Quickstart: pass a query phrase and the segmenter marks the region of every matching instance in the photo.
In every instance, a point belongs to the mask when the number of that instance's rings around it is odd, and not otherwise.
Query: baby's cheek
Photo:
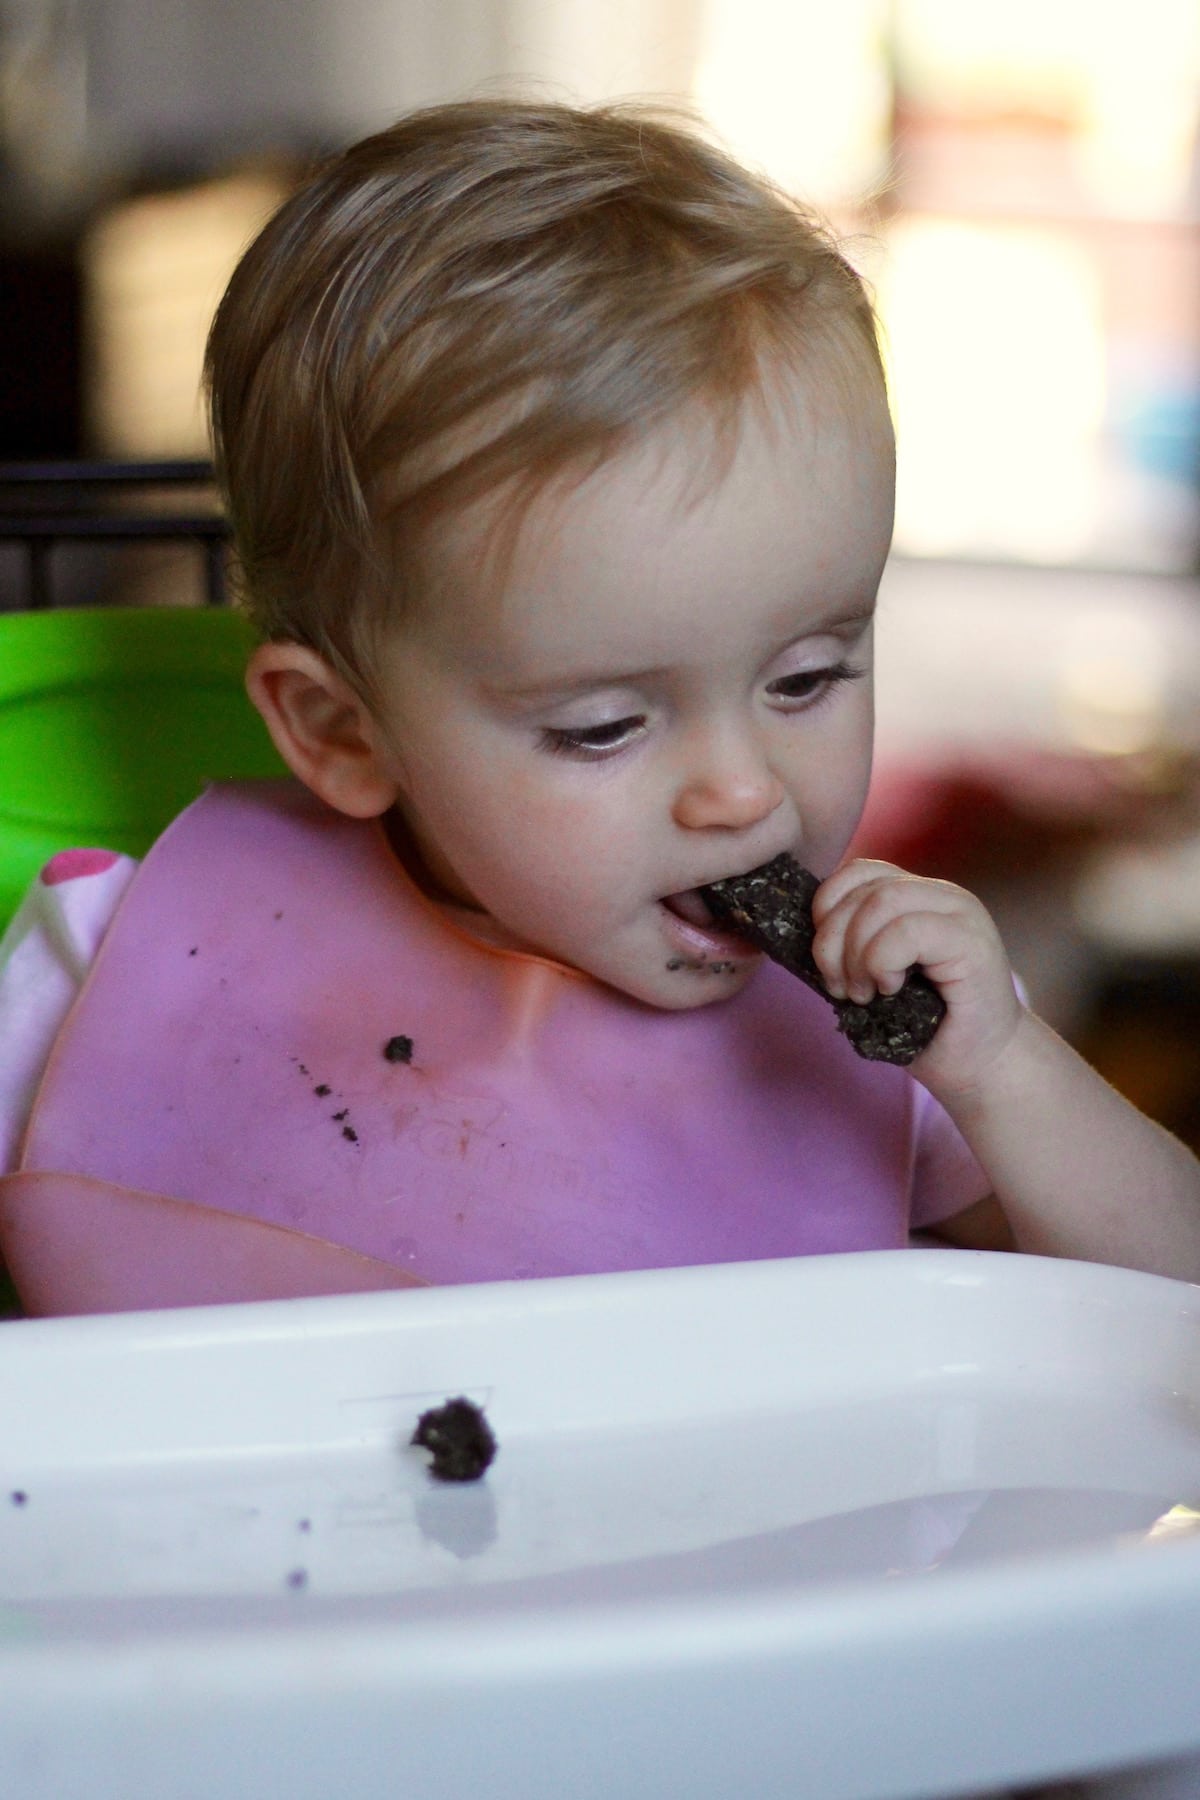
[[[585,808],[547,804],[537,796],[514,791],[509,818],[494,835],[489,846],[490,879],[496,890],[538,923],[587,932],[600,926],[622,881],[623,866],[614,836],[598,829]]]

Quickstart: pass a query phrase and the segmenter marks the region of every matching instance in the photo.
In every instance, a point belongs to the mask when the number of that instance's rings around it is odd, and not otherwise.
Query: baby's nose
[[[712,738],[691,758],[675,795],[673,814],[676,823],[686,829],[747,829],[770,815],[785,797],[783,787],[751,734]]]

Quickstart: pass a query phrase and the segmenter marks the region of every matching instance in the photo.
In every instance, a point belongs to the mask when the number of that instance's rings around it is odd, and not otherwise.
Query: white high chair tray
[[[1088,1265],[939,1250],[910,1251],[73,1320],[15,1322],[0,1330],[0,1771],[21,1800],[263,1800],[436,1796],[841,1800],[939,1794],[1200,1750],[1196,1652],[1200,1563],[1200,1287]],[[500,1451],[482,1482],[439,1484],[408,1441],[420,1411],[463,1393],[484,1407]]]

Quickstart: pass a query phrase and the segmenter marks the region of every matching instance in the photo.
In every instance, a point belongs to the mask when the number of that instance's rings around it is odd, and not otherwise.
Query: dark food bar
[[[877,996],[864,1006],[832,998],[824,984],[812,956],[813,937],[812,900],[820,882],[786,853],[744,875],[721,880],[699,890],[714,913],[832,1004],[839,1029],[863,1058],[906,1066],[929,1044],[946,1011],[945,1004],[935,987],[919,969],[911,969],[901,990],[893,996]]]

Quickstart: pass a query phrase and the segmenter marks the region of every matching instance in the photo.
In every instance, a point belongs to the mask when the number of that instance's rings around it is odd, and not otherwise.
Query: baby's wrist
[[[963,1131],[987,1114],[998,1112],[1009,1114],[1035,1095],[1046,1067],[1048,1041],[1056,1041],[1044,1023],[1014,996],[1013,1010],[1007,1030],[1003,1030],[972,1059],[957,1058],[943,1081],[930,1088]]]

